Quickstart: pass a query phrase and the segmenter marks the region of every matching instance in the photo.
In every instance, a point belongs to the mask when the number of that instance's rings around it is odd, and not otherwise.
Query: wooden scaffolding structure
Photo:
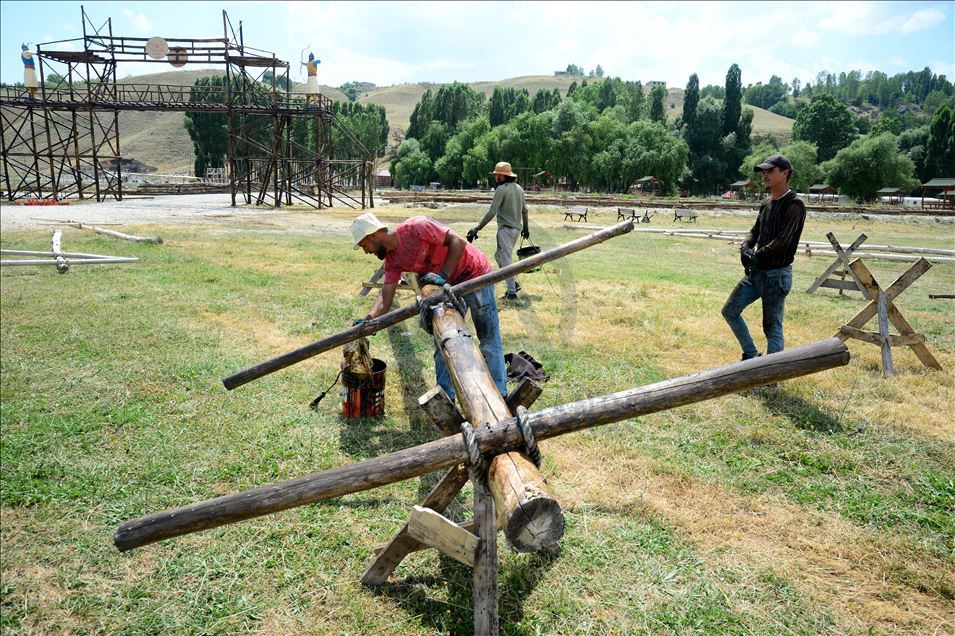
[[[97,28],[82,8],[83,38],[39,44],[35,47],[40,87],[34,100],[23,87],[0,87],[0,137],[2,141],[0,185],[7,200],[83,198],[123,199],[123,158],[121,150],[120,112],[131,111],[210,113],[220,114],[228,128],[228,152],[225,161],[233,206],[241,196],[245,203],[280,205],[297,203],[319,208],[340,204],[355,208],[373,207],[374,159],[357,137],[335,117],[330,99],[320,96],[317,105],[306,105],[304,95],[290,93],[289,63],[271,53],[246,46],[241,21],[236,30],[223,10],[223,38],[187,39],[140,38],[114,35],[111,18]],[[177,86],[121,83],[117,80],[119,64],[126,62],[171,64],[176,69],[191,62],[225,67],[225,83],[221,86]]]

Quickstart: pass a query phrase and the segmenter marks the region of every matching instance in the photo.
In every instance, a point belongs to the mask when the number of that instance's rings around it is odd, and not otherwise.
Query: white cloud
[[[820,35],[816,32],[810,30],[803,26],[798,29],[798,30],[790,39],[790,43],[797,46],[811,46],[817,44],[820,40]]]
[[[951,82],[951,79],[955,73],[955,68],[951,62],[947,62],[940,60],[935,60],[929,65],[935,75],[945,75]]]
[[[900,29],[901,33],[906,34],[914,32],[931,27],[945,19],[945,15],[940,11],[933,9],[925,9],[917,12],[901,25]]]
[[[903,59],[896,56],[892,56],[888,58],[887,62],[891,65],[895,67],[905,67],[907,63]]]
[[[123,13],[130,21],[134,27],[143,32],[147,32],[151,31],[152,27],[150,23],[143,13],[136,14],[128,8],[124,8]]]

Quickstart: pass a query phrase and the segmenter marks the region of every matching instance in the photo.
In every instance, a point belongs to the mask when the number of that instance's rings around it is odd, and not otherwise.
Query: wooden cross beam
[[[844,290],[861,292],[865,299],[872,300],[867,289],[851,270],[848,257],[869,237],[862,233],[845,251],[831,232],[826,235],[838,256],[835,260],[810,286],[805,293],[810,294],[820,287],[839,289],[840,296]],[[829,278],[841,265],[841,279]],[[844,279],[847,272],[853,275],[853,281],[848,282]]]
[[[881,288],[861,259],[856,259],[849,264],[849,269],[866,290],[872,301],[836,333],[836,337],[844,341],[850,337],[877,345],[882,348],[883,376],[894,375],[894,370],[891,357],[891,346],[910,346],[924,366],[942,371],[942,367],[926,346],[924,335],[917,334],[892,301],[933,266],[926,258],[921,258],[914,264],[885,290]],[[861,329],[874,316],[879,316],[879,333],[867,332]],[[889,321],[897,328],[901,335],[891,335],[888,331]]]

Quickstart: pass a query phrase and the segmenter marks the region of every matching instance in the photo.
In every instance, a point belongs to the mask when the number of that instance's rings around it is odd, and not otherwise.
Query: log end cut
[[[563,537],[565,526],[565,521],[559,502],[549,497],[539,497],[522,503],[511,516],[505,529],[505,534],[510,545],[518,552],[542,552],[550,550]]]

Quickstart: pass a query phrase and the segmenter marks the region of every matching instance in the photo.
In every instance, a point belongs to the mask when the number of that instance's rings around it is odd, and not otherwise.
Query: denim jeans
[[[792,286],[792,269],[790,265],[781,268],[766,270],[757,269],[740,280],[728,298],[721,311],[722,315],[730,327],[742,348],[744,359],[755,357],[758,352],[745,321],[741,315],[746,307],[761,298],[763,317],[762,326],[767,342],[767,354],[775,353],[784,350],[783,324],[785,300]]]
[[[507,375],[493,285],[461,297],[472,317],[479,343],[479,348],[494,382],[503,397],[507,397]],[[455,399],[455,392],[448,368],[439,349],[440,344],[435,342],[434,360],[437,382],[448,395],[453,403]]]
[[[520,234],[520,230],[514,228],[503,226],[499,226],[497,233],[497,246],[494,256],[499,268],[503,268],[513,263],[513,255],[514,247]],[[517,293],[517,285],[516,278],[512,277],[506,280],[506,288],[507,292],[512,294]]]

